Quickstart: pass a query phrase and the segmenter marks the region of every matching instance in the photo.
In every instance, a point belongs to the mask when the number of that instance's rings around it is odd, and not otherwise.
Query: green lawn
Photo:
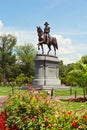
[[[54,92],[55,96],[69,96],[70,94],[70,89],[66,90],[61,90],[63,89],[59,90],[55,90]],[[75,95],[75,90],[77,93],[77,95],[83,95],[83,89],[79,87],[72,87],[72,95]]]
[[[69,109],[72,110],[80,110],[84,109],[82,110],[87,109],[87,102],[74,102],[62,101],[62,102],[65,106],[65,108],[66,106],[69,111]]]
[[[8,96],[8,95],[13,93],[13,91],[16,92],[18,92],[18,89],[16,88],[14,88],[14,91],[11,86],[7,87],[8,86],[1,87],[0,85],[0,96]]]
[[[6,96],[10,94],[11,92],[12,94],[12,87],[5,87],[7,86],[3,87],[0,86],[0,96]],[[67,90],[54,90],[54,95],[57,96],[69,96],[70,94],[70,90],[69,89]],[[77,91],[77,95],[83,95],[83,89],[78,87],[73,87],[72,90],[72,95],[75,95],[75,91]],[[14,90],[15,92],[19,90],[15,88]]]
[[[0,87],[0,96],[5,96],[9,95],[12,91],[11,87]]]

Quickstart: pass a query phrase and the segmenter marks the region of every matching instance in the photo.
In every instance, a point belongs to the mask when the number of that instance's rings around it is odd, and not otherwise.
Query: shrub
[[[87,126],[87,115],[86,110],[76,111],[74,112],[69,110],[69,108],[67,108],[58,100],[50,99],[49,96],[44,95],[42,92],[37,92],[39,93],[32,91],[34,92],[31,91],[27,92],[23,92],[19,94],[17,94],[8,98],[8,99],[4,106],[4,111],[3,111],[5,115],[7,123],[8,130],[75,130],[73,129],[80,130],[78,129],[86,130]]]

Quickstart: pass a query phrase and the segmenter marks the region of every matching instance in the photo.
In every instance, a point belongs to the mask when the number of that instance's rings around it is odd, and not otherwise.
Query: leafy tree
[[[15,63],[16,59],[16,58],[14,54],[13,53],[13,49],[16,44],[16,39],[13,35],[10,34],[6,35],[0,36],[0,63],[1,73],[3,78],[3,82],[5,82],[5,80],[7,80],[11,74],[12,72],[11,73],[12,65]]]
[[[85,55],[81,57],[81,60],[83,64],[87,64],[87,55]]]
[[[20,84],[20,86],[24,84],[24,85],[28,83],[29,83],[29,78],[27,77],[22,73],[18,76],[17,75],[16,81],[19,86]]]
[[[77,86],[76,85],[78,86],[80,80],[82,75],[83,75],[83,72],[81,70],[73,69],[73,70],[69,72],[67,78],[68,84],[73,85]]]
[[[59,65],[61,65],[60,70],[60,72],[63,72],[59,74],[61,74],[61,79],[62,83],[64,83],[68,85],[72,85],[77,86],[75,85],[82,86],[84,89],[84,83],[86,86],[86,82],[84,82],[85,76],[87,75],[85,75],[87,71],[87,67],[86,60],[87,57],[85,56],[83,56],[79,62],[78,60],[78,62],[66,65],[66,66],[62,64]]]
[[[61,81],[62,84],[66,84],[67,85],[72,84],[68,82],[70,81],[68,80],[69,76],[69,72],[73,70],[74,66],[73,68],[74,64],[70,64],[66,65],[63,64],[63,61],[60,61],[59,64],[59,74]]]
[[[31,44],[24,44],[26,45],[18,46],[16,47],[17,57],[17,59],[21,66],[21,73],[24,73],[25,76],[30,77],[32,75],[34,75],[34,58],[37,52],[36,51],[33,45]]]
[[[65,77],[66,73],[65,65],[64,65],[62,60],[60,61],[59,62],[59,74],[60,78],[63,77]]]

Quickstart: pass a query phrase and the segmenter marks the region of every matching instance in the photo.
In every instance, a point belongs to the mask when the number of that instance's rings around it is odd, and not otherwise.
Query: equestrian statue
[[[44,51],[43,44],[46,44],[47,45],[49,50],[48,49],[47,55],[49,55],[49,53],[51,50],[51,44],[53,46],[54,50],[54,55],[56,55],[56,50],[58,49],[57,40],[55,37],[51,37],[49,33],[50,33],[50,28],[48,22],[45,22],[44,26],[45,25],[44,31],[42,30],[40,26],[39,27],[37,26],[38,42],[39,40],[38,46],[38,50],[40,50],[40,45],[42,49],[42,54],[44,54]]]

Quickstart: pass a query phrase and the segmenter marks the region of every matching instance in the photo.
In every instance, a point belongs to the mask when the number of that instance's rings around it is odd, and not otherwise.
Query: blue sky
[[[81,57],[83,55],[87,54],[87,0],[40,0],[0,0],[0,35],[7,33],[11,33],[17,36],[18,41],[17,44],[24,44],[25,42],[29,42],[33,43],[37,48],[37,39],[36,26],[41,26],[43,29],[45,21],[48,21],[49,25],[50,23],[51,30],[50,34],[55,36],[57,38],[59,49],[57,53],[59,60],[63,60],[65,64],[74,62],[78,61]]]

